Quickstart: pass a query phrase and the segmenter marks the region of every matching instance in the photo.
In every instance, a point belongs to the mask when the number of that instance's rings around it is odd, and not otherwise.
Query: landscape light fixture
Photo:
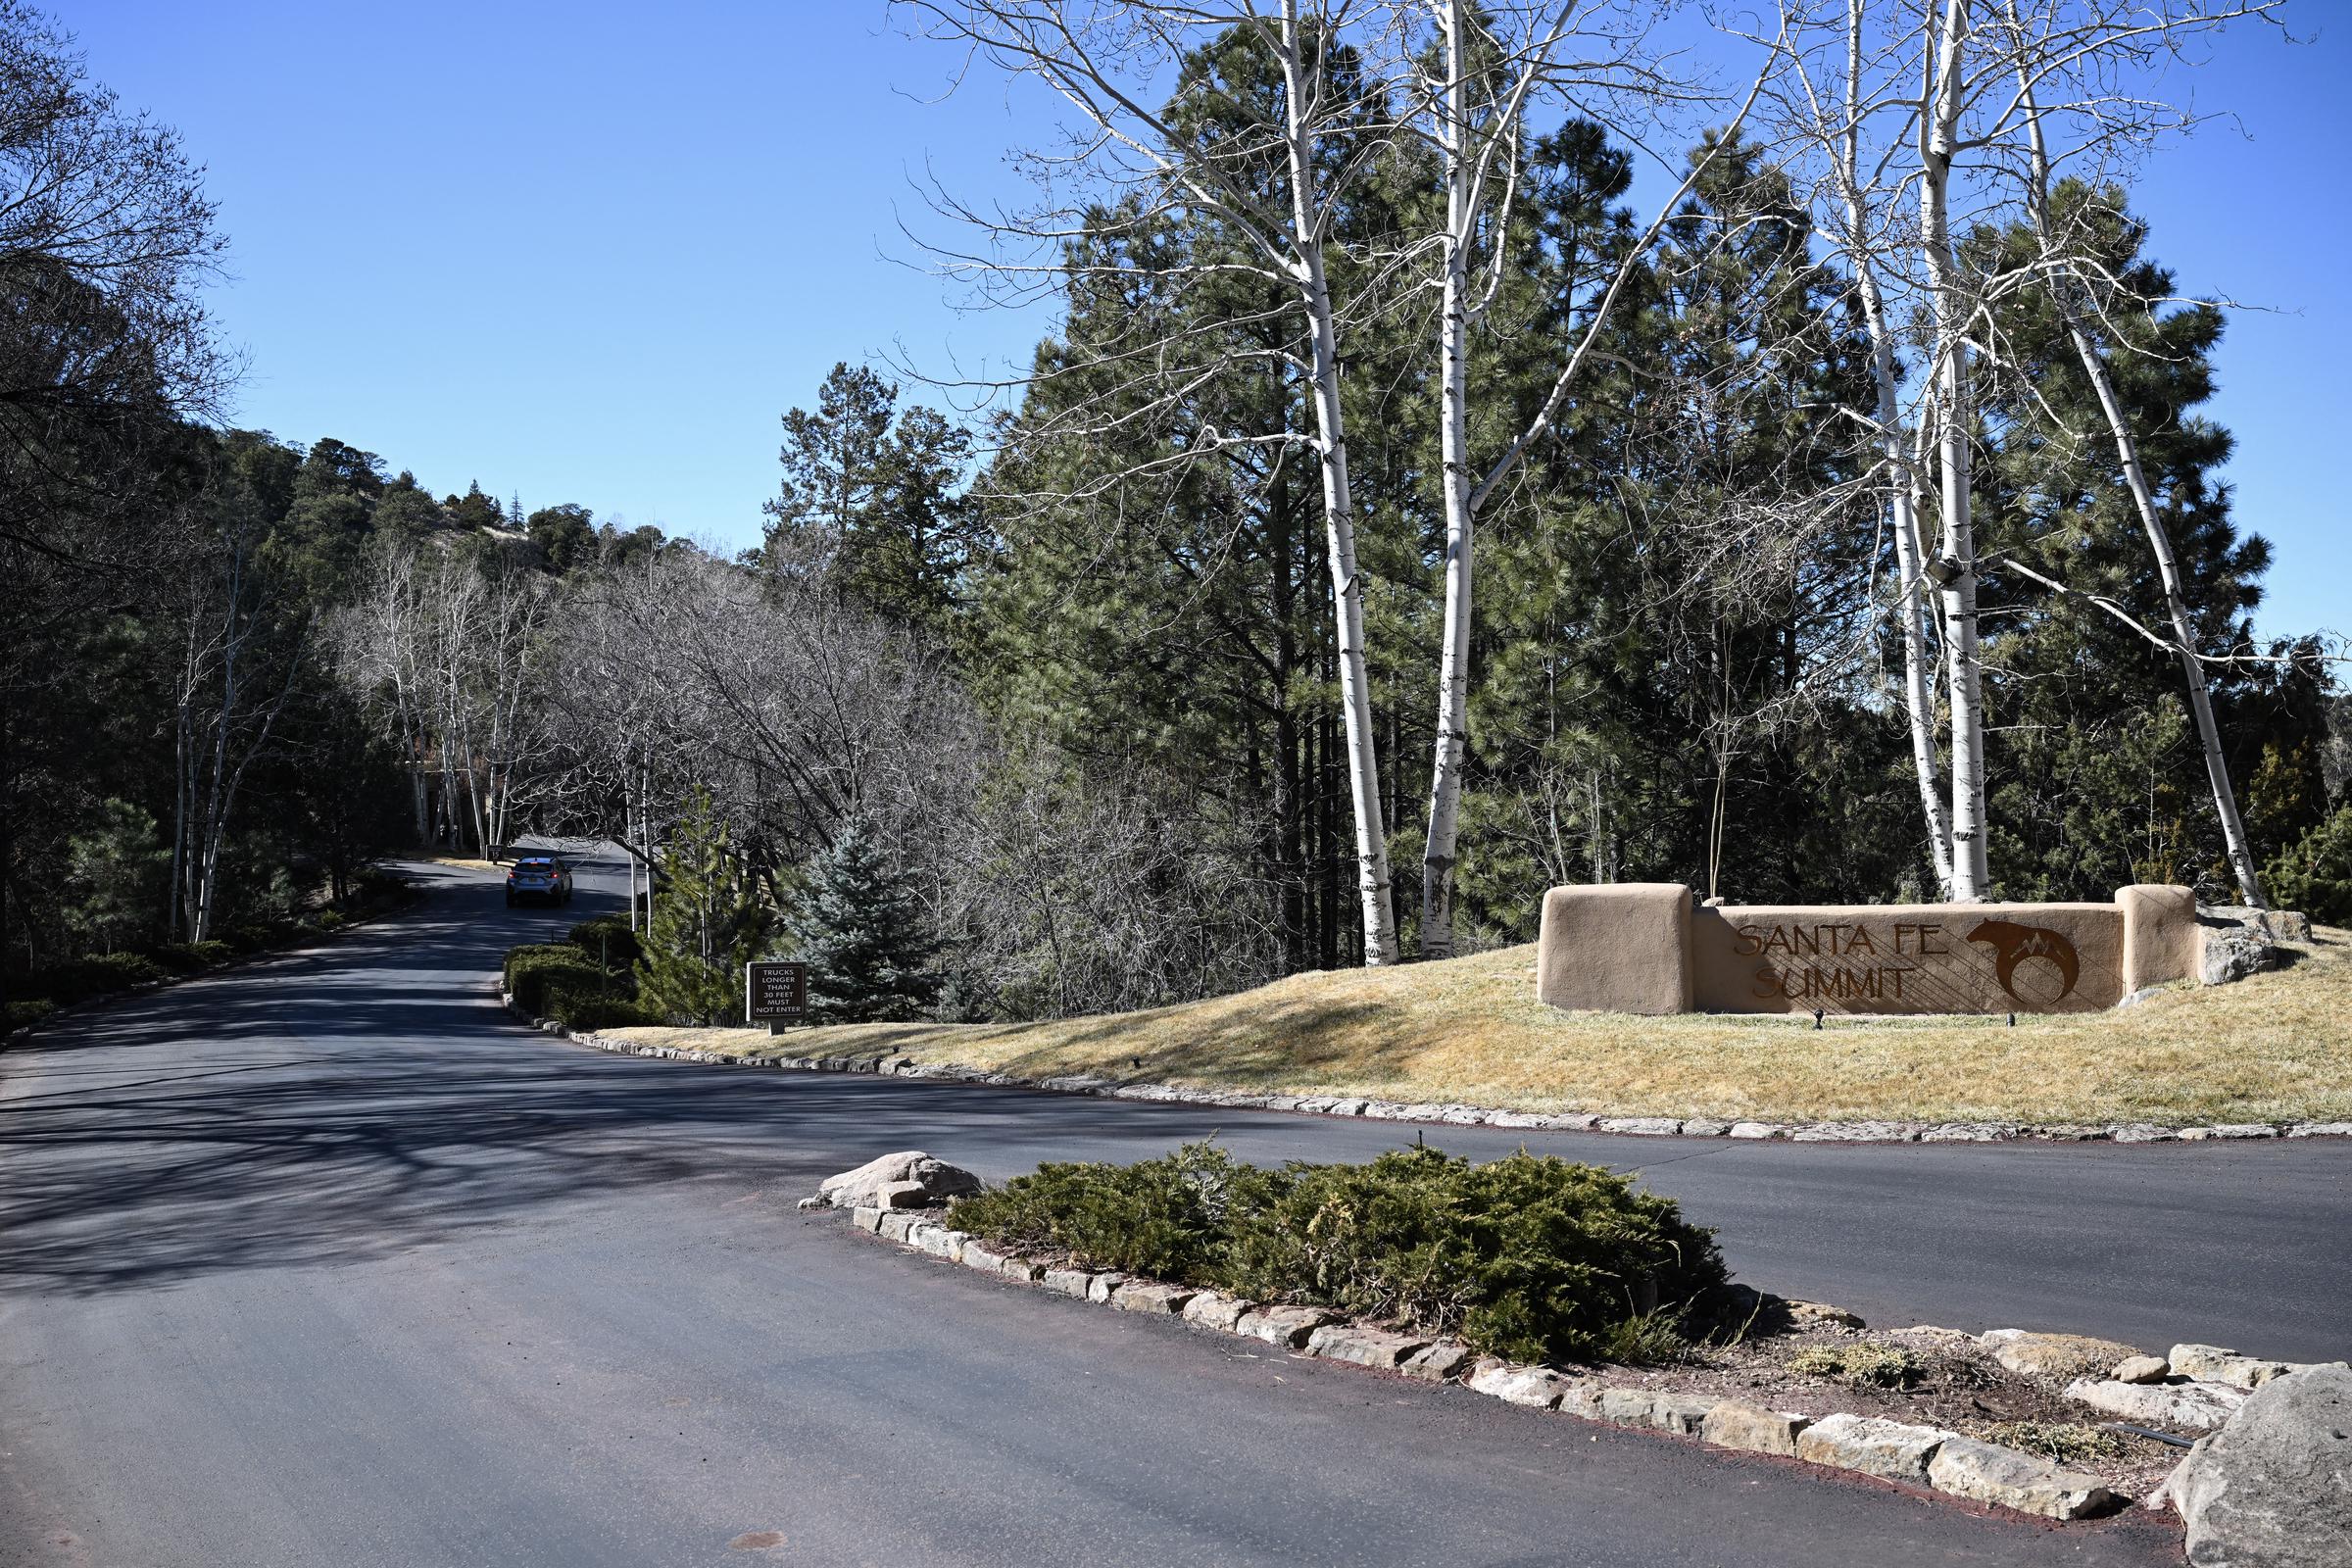
[[[1924,574],[1942,588],[1950,588],[1966,574],[1968,567],[1956,558],[1946,555],[1931,559],[1924,566]]]

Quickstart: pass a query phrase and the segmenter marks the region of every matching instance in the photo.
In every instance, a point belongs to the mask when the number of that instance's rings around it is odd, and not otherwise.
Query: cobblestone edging
[[[1006,1280],[1115,1309],[1181,1318],[1202,1329],[1259,1340],[1295,1354],[1357,1365],[1433,1383],[1455,1383],[1484,1396],[1595,1422],[1669,1434],[1729,1450],[1777,1455],[2055,1520],[2079,1519],[2113,1511],[2127,1500],[2098,1476],[1944,1430],[1838,1412],[1819,1419],[1704,1395],[1609,1386],[1587,1374],[1484,1357],[1455,1341],[1369,1328],[1323,1308],[1259,1304],[1224,1295],[1113,1272],[1055,1266],[991,1246],[917,1209],[859,1207],[849,1210],[856,1228],[913,1250]]]
[[[568,1030],[558,1022],[524,1013],[502,989],[502,1004],[540,1030],[608,1053],[709,1064],[882,1075],[1020,1088],[1123,1100],[1532,1131],[1593,1131],[1624,1135],[1842,1143],[2160,1142],[2352,1137],[2352,1121],[2162,1126],[2153,1124],[2051,1125],[2001,1122],[1935,1123],[1885,1121],[1790,1123],[1696,1118],[1620,1116],[1597,1113],[1540,1113],[1454,1103],[1401,1102],[1356,1097],[1270,1095],[1201,1090],[1076,1075],[1034,1078],[945,1063],[926,1063],[906,1055],[864,1058],[751,1055],[649,1046]]]

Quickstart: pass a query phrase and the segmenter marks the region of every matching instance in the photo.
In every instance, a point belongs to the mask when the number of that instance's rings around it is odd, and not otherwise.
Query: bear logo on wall
[[[2005,920],[1984,919],[1966,935],[1968,941],[1988,944],[1995,956],[1995,978],[2003,990],[2014,1000],[2028,1006],[2048,1006],[2071,994],[2079,978],[2079,958],[2071,939],[2058,931]],[[2054,965],[2062,983],[2054,997],[2030,997],[2019,992],[2014,981],[2019,964],[2030,958],[2042,958]]]

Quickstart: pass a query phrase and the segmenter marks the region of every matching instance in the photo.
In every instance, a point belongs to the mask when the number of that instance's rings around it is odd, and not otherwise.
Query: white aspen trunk
[[[242,639],[237,626],[241,605],[243,553],[241,541],[233,544],[227,566],[227,609],[224,621],[221,661],[222,687],[219,717],[213,740],[211,769],[194,864],[194,900],[191,912],[191,941],[202,942],[210,938],[218,887],[219,858],[222,839],[224,779],[228,734],[236,708],[239,682],[238,662]]]
[[[2053,296],[2084,370],[2095,391],[2160,575],[2168,612],[2230,864],[2240,894],[2250,908],[2269,910],[2230,774],[2201,662],[2196,651],[2196,630],[2183,597],[2177,558],[2137,454],[2136,440],[2104,359],[2085,324],[2074,278],[2062,266],[2052,273]],[[2049,216],[2049,162],[2029,71],[2021,58],[2019,65],[2021,95],[2030,131],[2032,184],[2028,195],[2033,220],[2046,252],[2054,240]]]
[[[1940,900],[1953,898],[1952,828],[1942,796],[1926,632],[1925,548],[1919,525],[1914,472],[1904,459],[1893,341],[1872,255],[1859,171],[1861,53],[1864,0],[1849,0],[1844,127],[1838,168],[1848,220],[1847,243],[1870,340],[1879,447],[1886,468],[1899,584],[1896,601],[1904,662],[1904,698],[1917,786]]]
[[[1466,747],[1467,697],[1473,586],[1473,529],[1467,465],[1468,254],[1473,220],[1464,79],[1466,70],[1461,0],[1447,0],[1444,12],[1446,83],[1439,136],[1446,167],[1447,210],[1440,319],[1442,480],[1446,525],[1443,626],[1432,782],[1423,871],[1420,946],[1425,958],[1447,958],[1454,955],[1453,881],[1458,846],[1461,776]]]
[[[628,878],[629,919],[632,932],[639,931],[639,907],[638,904],[639,874],[636,857],[631,850],[635,832],[634,794],[627,766],[624,760],[622,781],[623,801],[623,819],[620,832],[620,844]]]
[[[1392,965],[1397,956],[1389,861],[1369,701],[1361,588],[1357,565],[1335,327],[1318,225],[1310,193],[1315,175],[1305,106],[1309,93],[1297,0],[1284,0],[1282,41],[1294,233],[1295,278],[1303,298],[1312,336],[1312,384],[1338,636],[1339,675],[1354,823],[1366,966]]]
[[[1931,11],[1927,25],[1927,111],[1919,118],[1922,244],[1935,321],[1938,472],[1945,557],[1958,574],[1942,591],[1951,715],[1952,863],[1951,898],[1962,903],[1982,899],[1988,889],[1984,733],[1971,497],[1971,413],[1967,341],[1968,313],[1949,231],[1948,190],[1958,132],[1964,42],[1970,25],[1967,0],[1945,0],[1940,40]]]

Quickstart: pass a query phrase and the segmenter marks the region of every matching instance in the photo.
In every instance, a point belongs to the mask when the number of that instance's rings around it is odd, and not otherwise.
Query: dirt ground
[[[2004,1367],[1970,1336],[1941,1328],[1916,1327],[1887,1331],[1822,1325],[1745,1339],[1734,1345],[1700,1348],[1689,1363],[1651,1368],[1594,1367],[1579,1369],[1601,1385],[1717,1396],[1818,1419],[1839,1411],[1934,1427],[2038,1454],[2102,1477],[2118,1494],[2139,1499],[2152,1493],[2186,1450],[2154,1440],[2105,1431],[2101,1414],[2063,1398],[2059,1391],[2078,1373],[2046,1378],[2023,1376]],[[1842,1360],[1877,1371],[1879,1382],[1866,1375],[1801,1369]],[[2106,1366],[2085,1366],[2082,1372],[2105,1373]]]

